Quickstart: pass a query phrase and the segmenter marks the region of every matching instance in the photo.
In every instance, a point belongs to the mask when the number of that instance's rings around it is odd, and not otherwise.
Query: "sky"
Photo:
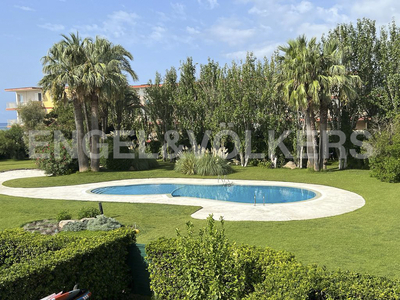
[[[235,0],[231,1],[217,0],[165,0],[161,1],[115,0],[111,1],[97,0],[2,0],[0,4],[0,34],[1,38],[0,59],[0,124],[16,118],[16,112],[6,112],[6,102],[15,102],[15,93],[3,91],[8,88],[37,86],[43,75],[42,70],[41,59],[52,45],[62,39],[61,34],[78,33],[82,36],[96,37],[97,35],[105,37],[115,44],[119,44],[132,53],[134,60],[131,64],[140,79],[132,84],[143,84],[154,78],[157,71],[162,74],[173,65],[178,71],[180,63],[190,56],[197,64],[204,64],[210,58],[222,64],[228,63],[245,58],[247,51],[252,51],[257,58],[269,57],[277,47],[298,36],[304,34],[309,38],[314,36],[319,38],[340,23],[355,23],[357,19],[365,17],[376,20],[378,26],[386,25],[394,19],[399,23],[400,17],[400,0],[333,0],[319,1],[305,0],[301,1],[287,0]]]

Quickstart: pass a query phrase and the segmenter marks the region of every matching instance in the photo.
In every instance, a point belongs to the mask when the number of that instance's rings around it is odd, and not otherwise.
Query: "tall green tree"
[[[118,93],[121,88],[127,86],[127,73],[131,76],[133,80],[137,80],[137,76],[131,67],[130,62],[133,58],[132,54],[119,45],[114,45],[106,39],[97,36],[94,41],[88,39],[84,48],[85,58],[81,65],[78,68],[78,75],[81,79],[82,84],[86,98],[89,99],[91,106],[91,129],[94,133],[91,137],[91,170],[95,172],[99,171],[99,164],[100,160],[99,153],[99,135],[95,132],[99,130],[99,101],[109,101],[113,94]]]
[[[206,103],[203,103],[199,97],[199,87],[197,86],[196,73],[196,65],[191,57],[188,57],[185,61],[181,63],[180,70],[180,78],[177,90],[177,95],[175,100],[177,112],[177,122],[182,133],[186,133],[186,130],[192,130],[197,141],[201,140],[205,127],[205,117]]]
[[[45,109],[41,101],[31,101],[27,103],[19,106],[18,108],[19,114],[24,125],[24,128],[27,133],[30,130],[34,130],[37,126],[43,123],[46,114]]]
[[[321,88],[320,81],[320,73],[319,64],[320,54],[319,45],[313,37],[309,42],[305,36],[300,36],[295,40],[289,40],[287,46],[281,46],[278,48],[283,54],[278,57],[280,70],[277,74],[277,88],[282,91],[285,99],[290,105],[303,112],[305,119],[307,138],[307,147],[308,167],[319,170],[316,129],[315,124],[315,113],[320,101],[320,92]]]
[[[47,55],[42,58],[43,70],[44,76],[39,83],[43,88],[45,92],[50,90],[56,102],[66,98],[72,99],[74,110],[74,116],[77,135],[77,148],[79,171],[82,172],[89,170],[89,161],[84,149],[85,145],[84,140],[84,129],[82,104],[85,100],[85,90],[81,79],[78,70],[85,58],[85,53],[84,49],[88,39],[81,39],[79,35],[71,33],[70,36],[63,35],[63,40],[53,45],[49,50]]]

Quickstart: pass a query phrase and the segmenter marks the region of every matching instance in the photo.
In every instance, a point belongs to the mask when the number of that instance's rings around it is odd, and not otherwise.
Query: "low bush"
[[[158,163],[156,159],[150,157],[150,154],[145,152],[140,155],[138,149],[135,149],[134,152],[135,158],[131,161],[131,165],[134,170],[136,171],[149,170],[158,167]]]
[[[131,166],[132,158],[121,158],[117,157],[113,147],[113,138],[109,137],[106,141],[108,145],[108,157],[101,157],[100,162],[101,165],[108,170],[117,171],[125,171],[129,170]],[[125,155],[130,153],[130,149],[126,146],[121,146],[119,149],[119,153]]]
[[[54,143],[50,141],[49,145],[44,147],[40,150],[37,149],[39,156],[36,155],[36,163],[39,168],[45,171],[46,174],[56,176],[70,174],[78,170],[78,164],[77,159],[73,159],[67,150],[64,146],[60,147],[59,153],[56,152],[54,148]],[[47,154],[50,156],[47,158],[41,155]]]
[[[150,158],[147,153],[143,153],[140,157],[138,149],[131,150],[126,146],[121,146],[118,152],[124,155],[130,154],[130,157],[124,158],[120,158],[115,155],[113,147],[113,138],[107,138],[108,150],[108,157],[102,157],[100,160],[101,165],[105,168],[109,170],[118,171],[127,171],[131,169],[131,168],[136,171],[147,170],[154,168],[158,166],[156,159]]]
[[[202,156],[200,156],[196,163],[196,173],[203,176],[209,176],[226,175],[232,172],[232,169],[227,160],[216,155],[213,155],[209,153],[207,153]]]
[[[237,253],[232,245],[228,243],[222,225],[222,230],[218,230],[215,226],[214,220],[210,217],[207,222],[207,227],[200,231],[199,236],[195,238],[192,224],[188,222],[188,233],[186,237],[178,233],[178,239],[168,240],[163,239],[155,243],[149,244],[146,248],[146,252],[150,260],[149,268],[151,283],[151,287],[157,299],[240,299],[245,287],[244,276],[244,272],[238,263],[238,257]]]
[[[87,218],[91,218],[101,214],[99,209],[95,207],[82,207],[78,213],[78,219]]]
[[[61,211],[60,211],[57,216],[56,219],[59,222],[63,220],[68,220],[72,219],[72,217],[71,213],[65,210]]]
[[[175,164],[175,171],[187,175],[195,175],[196,163],[197,158],[193,152],[182,152]]]
[[[178,238],[170,239],[162,238],[147,245],[146,252],[148,256],[151,286],[156,299],[211,299],[284,300],[288,299],[297,300],[371,299],[392,300],[400,298],[400,281],[346,271],[331,272],[315,265],[306,266],[297,261],[293,255],[285,251],[275,251],[269,248],[264,248],[245,246],[238,246],[228,242],[224,235],[223,224],[221,230],[217,230],[213,220],[208,218],[207,227],[201,230],[197,236],[193,234],[192,226],[188,225],[188,235],[184,236],[178,234]]]
[[[24,300],[39,299],[56,291],[72,289],[75,283],[79,283],[83,287],[90,290],[97,299],[120,299],[129,288],[131,281],[130,271],[126,263],[128,256],[128,247],[135,242],[135,230],[122,228],[121,229],[89,236],[79,236],[61,234],[54,236],[46,236],[25,232],[21,229],[7,230],[0,233],[0,248],[3,254],[6,251],[8,260],[7,264],[2,263],[0,267],[0,299],[15,299]],[[3,241],[7,241],[7,248],[18,249],[12,253],[7,251]]]
[[[68,231],[77,232],[82,231],[87,229],[87,221],[77,221],[75,222],[70,222],[63,226],[62,231]]]
[[[204,176],[218,176],[226,175],[232,173],[232,168],[229,163],[225,158],[225,153],[222,151],[215,151],[214,149],[210,152],[204,149],[200,149],[197,154],[192,151],[187,151],[180,153],[179,158],[176,162],[175,167],[175,171],[182,173],[186,175],[191,175],[198,174]]]
[[[107,217],[103,215],[99,215],[94,219],[87,220],[81,221],[71,222],[65,225],[62,230],[65,231],[73,231],[75,232],[84,230],[95,231],[108,231],[116,229],[122,227],[122,224],[115,220],[115,219]]]
[[[112,218],[107,217],[103,215],[99,215],[94,219],[89,220],[87,224],[87,230],[92,231],[107,231],[117,229],[123,226],[119,223],[119,222]]]

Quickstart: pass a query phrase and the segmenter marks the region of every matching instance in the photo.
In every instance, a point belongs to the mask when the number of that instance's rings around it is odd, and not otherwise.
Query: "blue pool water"
[[[92,190],[93,193],[100,194],[125,195],[141,195],[164,194],[170,194],[174,197],[191,197],[245,203],[254,203],[254,195],[257,203],[263,203],[263,196],[266,203],[281,203],[296,202],[311,199],[317,195],[309,190],[299,188],[275,186],[230,185],[200,185],[178,184],[141,184],[139,185],[114,186],[99,188]]]

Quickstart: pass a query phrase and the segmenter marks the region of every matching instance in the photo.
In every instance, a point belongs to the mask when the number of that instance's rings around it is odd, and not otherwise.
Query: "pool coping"
[[[20,170],[0,173],[0,194],[12,196],[35,198],[105,202],[147,203],[179,205],[200,206],[199,210],[192,214],[193,219],[206,219],[211,213],[217,219],[221,216],[230,221],[283,221],[315,219],[339,215],[357,210],[365,205],[364,198],[355,193],[341,189],[323,185],[275,181],[249,180],[229,180],[235,184],[246,185],[287,186],[308,189],[321,194],[317,197],[303,201],[288,203],[275,203],[257,204],[241,203],[185,197],[169,197],[165,194],[151,195],[107,195],[90,193],[92,189],[113,185],[117,186],[135,184],[166,183],[206,184],[221,185],[217,179],[162,178],[131,179],[84,184],[79,185],[38,188],[12,188],[4,186],[3,182],[12,179],[45,176],[44,172],[39,170]]]

